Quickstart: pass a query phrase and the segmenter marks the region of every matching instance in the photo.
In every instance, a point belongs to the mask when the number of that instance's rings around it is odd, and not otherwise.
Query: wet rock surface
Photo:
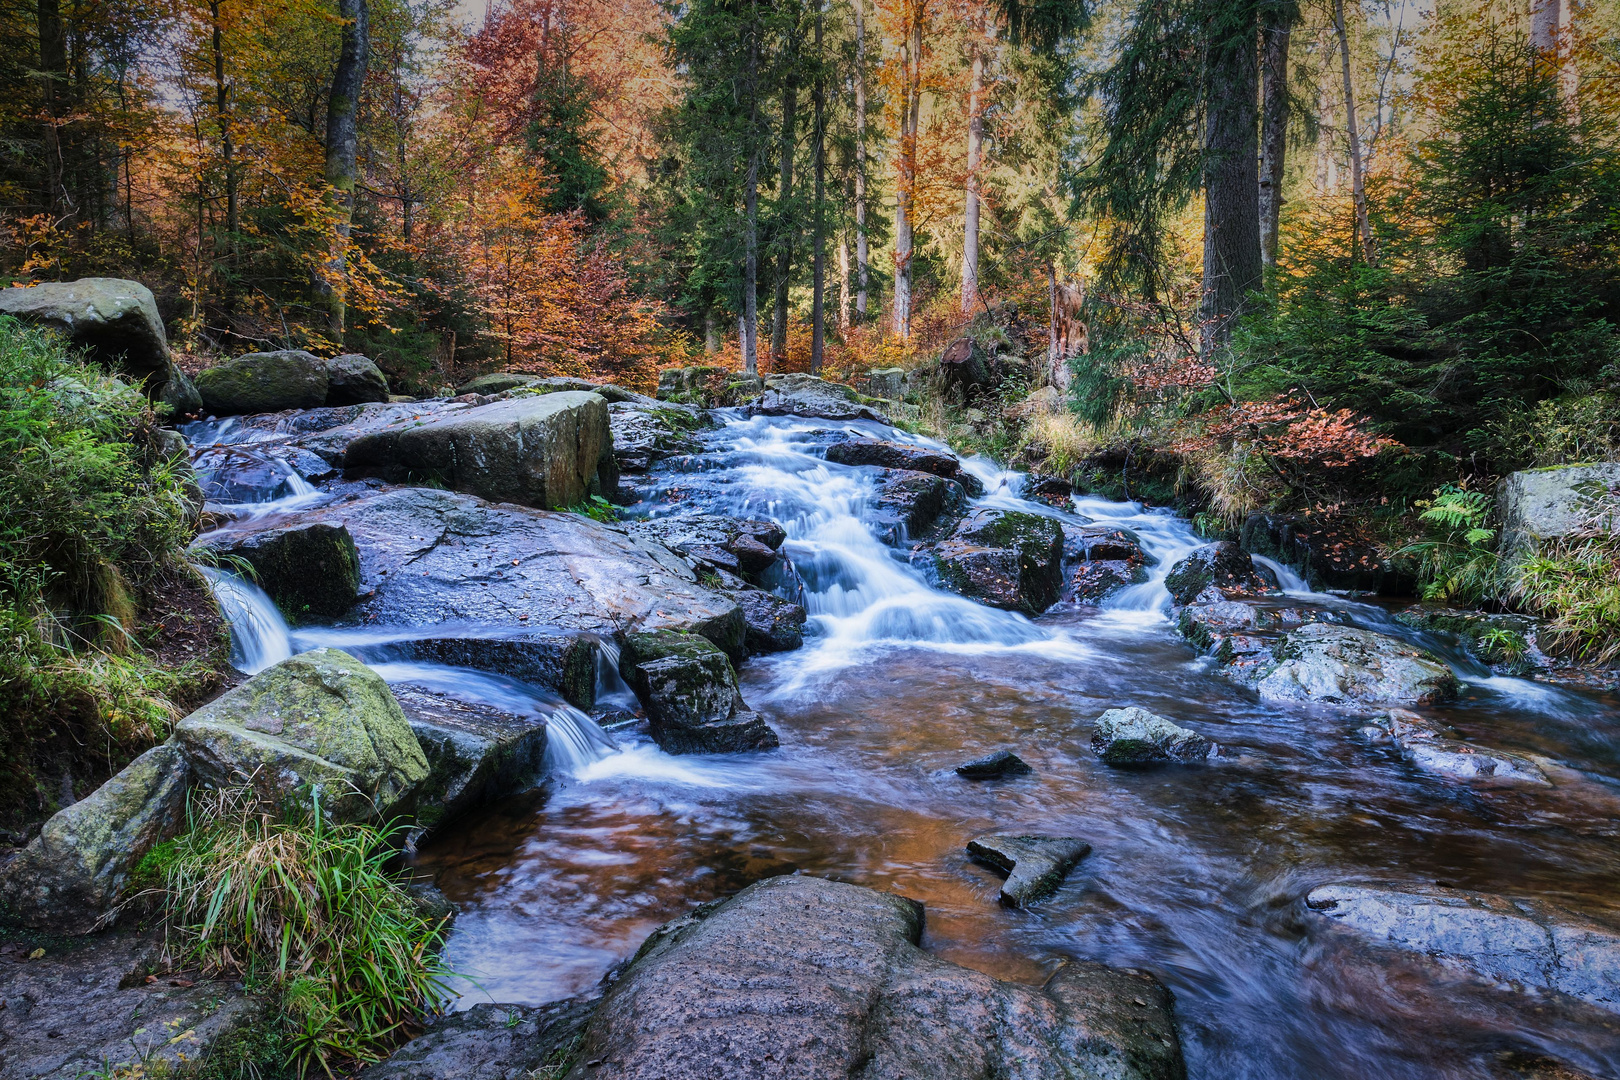
[[[1305,900],[1310,910],[1369,939],[1459,965],[1489,980],[1563,993],[1612,1012],[1620,1012],[1620,928],[1543,902],[1519,900],[1449,888],[1337,884],[1313,888]]]
[[[760,589],[723,589],[725,595],[736,601],[742,613],[746,629],[745,643],[750,653],[767,653],[789,651],[802,647],[807,614],[802,606]]]
[[[777,733],[743,702],[729,658],[711,643],[696,635],[660,631],[625,634],[621,656],[621,672],[648,711],[650,735],[669,753],[720,753],[773,748],[779,744]]]
[[[772,375],[765,379],[765,391],[750,408],[757,414],[775,416],[787,415],[838,420],[864,419],[887,423],[889,419],[875,407],[859,402],[859,396],[851,387],[803,374]]]
[[[1033,769],[1013,752],[1006,750],[1001,750],[986,756],[959,765],[954,769],[957,774],[971,780],[984,780],[1032,774]]]
[[[659,462],[669,458],[698,452],[702,445],[696,435],[711,423],[695,408],[666,403],[650,407],[631,402],[613,402],[608,405],[614,458],[621,473],[644,473]]]
[[[425,1033],[405,1044],[386,1060],[359,1073],[366,1080],[515,1080],[522,1077],[547,1078],[558,1075],[576,1056],[580,1029],[596,1008],[597,1000],[591,998],[566,1000],[539,1006],[481,1003],[467,1010],[434,1019]]]
[[[1542,768],[1543,763],[1528,755],[1477,745],[1457,739],[1449,727],[1435,720],[1402,710],[1392,710],[1373,719],[1372,724],[1381,734],[1386,734],[1407,760],[1424,771],[1459,780],[1490,780],[1511,783],[1550,786],[1551,782]]]
[[[922,540],[937,527],[944,527],[961,515],[968,502],[966,490],[956,481],[930,473],[897,469],[886,471],[878,482],[873,500],[875,512],[873,522],[879,536],[886,544],[897,545],[909,540]]]
[[[1162,762],[1185,762],[1204,761],[1216,751],[1216,747],[1207,737],[1141,708],[1128,707],[1104,711],[1094,722],[1091,747],[1101,760],[1112,765],[1147,764]]]
[[[488,706],[466,702],[405,685],[395,689],[396,696],[427,761],[428,773],[413,791],[414,815],[419,826],[434,827],[474,807],[531,788],[543,775],[547,744],[547,723],[539,717],[519,716]]]
[[[1340,523],[1299,515],[1256,513],[1244,520],[1239,541],[1243,551],[1272,558],[1296,569],[1314,588],[1384,592],[1400,595],[1410,593],[1413,584],[1393,568],[1376,545],[1345,529]]]
[[[1060,524],[1049,518],[1022,512],[980,509],[964,520],[949,538],[934,547],[934,566],[943,587],[999,608],[1038,614],[1058,600],[1062,589],[1063,532]]]
[[[929,473],[959,482],[971,497],[982,494],[982,485],[976,478],[962,470],[959,458],[943,451],[885,440],[862,438],[835,443],[827,448],[826,459],[833,463],[855,466],[872,466]]]
[[[1082,962],[1067,964],[1041,988],[1003,982],[931,956],[918,948],[923,922],[921,906],[904,898],[809,876],[784,876],[758,883],[726,902],[707,905],[655,931],[622,976],[610,986],[588,1030],[569,1080],[709,1080],[716,1077],[893,1080],[904,1078],[1014,1075],[1111,1077],[1120,1080],[1171,1080],[1185,1075],[1167,993],[1151,976]]]
[[[741,575],[756,575],[770,569],[779,559],[778,550],[785,539],[785,532],[774,522],[757,519],[741,519],[712,514],[692,513],[627,522],[625,528],[635,537],[662,545],[701,566]]]
[[[316,521],[290,525],[270,524],[260,529],[227,531],[202,538],[199,543],[213,551],[245,561],[252,569],[254,578],[290,620],[335,618],[346,613],[356,600],[360,586],[359,556],[352,537],[346,527]]]
[[[1250,556],[1234,542],[1220,541],[1197,549],[1175,564],[1166,576],[1165,585],[1175,605],[1197,603],[1207,590],[1213,590],[1212,600],[1232,593],[1245,594],[1261,594],[1274,589],[1274,583],[1258,572]]]
[[[983,835],[968,842],[967,851],[974,858],[1008,875],[1000,890],[1000,901],[1011,906],[1023,906],[1051,895],[1091,849],[1088,843],[1072,838],[1023,835]]]
[[[496,402],[429,420],[389,427],[356,437],[348,443],[343,456],[346,472],[375,475],[391,481],[436,480],[449,488],[497,501],[542,508],[563,508],[578,504],[594,493],[611,493],[616,484],[606,401],[594,393],[570,391]]]
[[[6,1080],[81,1080],[85,1077],[186,1075],[195,1071],[211,1049],[263,1022],[264,1004],[225,980],[207,980],[195,973],[171,972],[162,960],[162,935],[117,931],[93,938],[68,950],[50,948],[41,959],[27,960],[31,945],[16,941],[0,948],[0,1079]]]
[[[1260,676],[1255,686],[1262,698],[1279,701],[1309,701],[1339,704],[1385,704],[1432,705],[1455,698],[1459,683],[1450,670],[1433,655],[1400,640],[1357,628],[1314,622],[1291,632],[1272,650],[1278,661]]]

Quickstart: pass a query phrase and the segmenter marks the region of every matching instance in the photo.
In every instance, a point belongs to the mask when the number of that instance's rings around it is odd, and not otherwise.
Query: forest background
[[[992,310],[1045,323],[1058,282],[1074,282],[1084,339],[1055,375],[1037,362],[1013,391],[1056,380],[1060,415],[966,434],[1056,472],[1083,472],[1089,460],[1136,453],[1177,474],[1164,494],[1228,526],[1256,509],[1377,504],[1396,520],[1439,491],[1477,489],[1508,470],[1620,453],[1620,146],[1620,6],[1567,0],[1239,0],[690,0],[491,0],[481,11],[449,0],[37,0],[0,8],[0,275],[14,281],[130,276],[150,285],[188,365],[279,346],[368,353],[405,392],[427,394],[489,369],[592,376],[650,389],[659,368],[703,362],[764,372],[914,366]]]

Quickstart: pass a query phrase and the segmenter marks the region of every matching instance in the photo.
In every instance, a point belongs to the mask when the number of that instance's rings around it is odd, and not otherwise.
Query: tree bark
[[[777,258],[770,353],[774,370],[785,361],[787,332],[789,289],[794,243],[797,231],[797,220],[792,208],[797,92],[796,83],[791,76],[782,94],[782,124],[779,169],[779,207],[776,226]]]
[[[62,117],[67,110],[67,49],[65,27],[60,11],[59,0],[37,0],[37,20],[39,43],[39,71],[43,109],[41,194],[44,208],[53,215],[72,203],[66,187],[66,171],[60,125]]]
[[[746,173],[745,188],[745,256],[743,290],[743,305],[742,348],[745,373],[752,375],[758,373],[757,332],[758,324],[757,305],[758,243],[758,150],[751,154]]]
[[[902,128],[897,162],[899,175],[896,199],[895,274],[893,305],[893,331],[902,342],[909,340],[912,299],[911,267],[913,252],[912,196],[915,184],[918,119],[920,114],[920,83],[924,9],[927,0],[910,0],[911,14],[906,51],[902,106]]]
[[[1247,3],[1223,20],[1227,30],[1209,45],[1204,94],[1207,117],[1204,144],[1203,182],[1205,194],[1203,288],[1201,319],[1201,351],[1207,356],[1229,338],[1233,324],[1242,313],[1247,292],[1259,286],[1262,275],[1259,229],[1257,104],[1259,75],[1257,57],[1258,25],[1254,3]]]
[[[839,271],[839,323],[841,330],[847,330],[850,325],[851,308],[852,304],[848,239],[846,233],[840,232],[838,249]]]
[[[1285,161],[1288,118],[1288,58],[1294,12],[1274,2],[1267,5],[1262,16],[1262,113],[1261,122],[1260,233],[1263,266],[1276,266],[1279,224]]]
[[[858,320],[864,322],[868,309],[869,271],[869,254],[866,224],[867,200],[866,171],[866,113],[867,109],[865,20],[864,11],[866,0],[854,0],[856,27],[855,116],[856,140],[855,181],[855,211],[857,282],[858,288],[855,305]]]
[[[1366,198],[1362,155],[1356,111],[1356,101],[1343,0],[1334,0],[1334,27],[1338,42],[1341,64],[1352,193],[1358,243],[1368,265],[1377,265],[1376,242],[1371,233]]]
[[[965,200],[961,292],[961,312],[970,315],[978,297],[980,201],[979,171],[982,159],[983,135],[982,97],[984,86],[985,60],[981,49],[974,43],[970,78]]]
[[[328,269],[329,333],[340,348],[346,323],[347,248],[353,212],[358,138],[357,107],[369,60],[369,14],[366,0],[339,0],[339,12],[344,21],[339,59],[334,70],[328,102],[325,178],[332,191],[336,222]]]
[[[812,317],[811,374],[819,376],[823,367],[824,341],[825,244],[824,237],[825,161],[825,142],[824,133],[825,111],[824,75],[821,69],[823,58],[823,15],[819,3],[816,10],[814,39],[817,71],[813,92],[814,140],[814,171]]]
[[[1578,85],[1578,74],[1573,61],[1570,37],[1572,10],[1571,0],[1531,0],[1531,28],[1530,43],[1551,69],[1556,70],[1561,100],[1567,105],[1574,102]]]
[[[212,54],[215,85],[216,121],[220,137],[226,189],[226,248],[234,260],[237,249],[237,239],[240,229],[238,186],[234,153],[234,143],[229,101],[229,85],[225,78],[223,31],[220,16],[221,0],[210,0],[209,8],[212,24]]]

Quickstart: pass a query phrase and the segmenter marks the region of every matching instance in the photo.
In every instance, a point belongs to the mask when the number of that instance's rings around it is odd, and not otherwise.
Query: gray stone
[[[401,686],[394,692],[428,763],[428,776],[414,788],[414,816],[418,826],[435,827],[476,807],[535,786],[543,775],[547,741],[547,722],[540,717],[512,715],[489,706],[460,701],[412,686]]]
[[[644,540],[657,543],[685,557],[697,565],[741,575],[758,574],[772,567],[779,559],[778,550],[787,536],[779,524],[768,520],[731,518],[720,514],[682,514],[632,521],[625,526],[630,534]]]
[[[433,628],[432,637],[469,639],[455,632],[457,625],[474,626],[476,639],[513,639],[544,631],[612,636],[622,632],[665,629],[702,635],[737,660],[746,654],[744,619],[735,600],[699,585],[690,566],[665,547],[629,536],[623,529],[574,514],[545,512],[513,505],[494,505],[468,495],[430,489],[402,488],[368,494],[313,512],[310,519],[345,524],[357,544],[366,594],[344,620],[359,625]],[[558,688],[578,704],[572,685],[525,677]],[[556,669],[562,675],[577,669],[566,661]]]
[[[750,653],[766,653],[795,650],[803,645],[803,629],[807,619],[806,611],[802,606],[760,589],[725,589],[724,594],[736,601],[742,613],[746,629],[746,645]]]
[[[338,406],[377,402],[381,403],[389,401],[389,390],[386,376],[372,360],[362,354],[342,354],[327,362],[328,374],[328,389],[325,405]]]
[[[596,668],[599,646],[595,636],[537,626],[532,629],[509,629],[492,632],[472,625],[469,636],[460,636],[452,625],[438,632],[422,631],[424,636],[389,642],[384,648],[390,657],[469,668],[508,677],[534,686],[554,689],[570,703],[586,711],[594,706]]]
[[[709,641],[696,635],[660,631],[625,634],[619,663],[621,673],[648,711],[650,735],[669,753],[712,753],[774,748],[780,743],[775,732],[742,701],[730,660]]]
[[[85,278],[67,282],[53,282],[0,290],[0,313],[57,330],[75,347],[85,350],[92,359],[155,392],[166,379],[171,365],[164,327],[152,292],[139,282],[112,278]]]
[[[414,733],[389,687],[376,673],[347,654],[335,649],[317,649],[293,657],[264,671],[183,719],[175,728],[175,738],[191,762],[199,781],[219,788],[249,783],[274,804],[306,804],[318,793],[323,812],[334,820],[390,818],[428,776],[428,763]]]
[[[10,915],[28,926],[63,933],[86,934],[111,913],[121,898],[132,870],[152,847],[173,836],[183,827],[191,770],[181,749],[171,741],[147,751],[88,796],[56,813],[46,822],[38,835],[0,871],[0,899]]]
[[[898,401],[905,396],[907,370],[897,367],[871,370],[859,380],[861,392],[870,397]]]
[[[1424,771],[1460,780],[1482,780],[1552,786],[1541,766],[1547,759],[1470,744],[1455,738],[1449,728],[1434,720],[1403,710],[1392,710],[1373,719],[1373,723],[1401,750],[1405,758]]]
[[[1519,900],[1449,888],[1336,884],[1312,889],[1306,905],[1325,918],[1379,942],[1457,964],[1489,980],[1564,993],[1611,1012],[1620,1012],[1620,928],[1543,902]]]
[[[825,459],[832,463],[853,466],[872,466],[929,473],[960,482],[970,496],[983,494],[983,486],[975,477],[963,471],[959,459],[946,451],[890,441],[864,438],[835,443],[827,448]]]
[[[1187,762],[1206,760],[1217,748],[1206,737],[1141,708],[1128,707],[1107,710],[1095,720],[1090,748],[1107,764],[1141,764],[1170,761]]]
[[[656,463],[671,457],[695,453],[702,447],[693,433],[709,426],[709,421],[697,409],[663,402],[651,408],[630,402],[611,402],[609,410],[614,457],[621,472],[637,473],[646,471]]]
[[[270,352],[246,354],[205,369],[193,380],[208,412],[218,415],[277,412],[281,410],[314,408],[325,404],[329,386],[329,371],[326,361],[304,350],[281,350]]]
[[[1455,698],[1459,684],[1449,668],[1427,652],[1394,638],[1351,627],[1313,622],[1289,633],[1273,651],[1279,661],[1261,676],[1255,686],[1262,698],[1278,701],[1304,701],[1343,704],[1433,705]]]
[[[1620,462],[1602,462],[1527,470],[1511,474],[1502,480],[1496,491],[1496,509],[1500,530],[1498,551],[1511,562],[1533,553],[1543,543],[1561,538],[1584,526],[1592,512],[1589,491],[1608,490],[1620,485]]]
[[[883,542],[893,545],[924,538],[938,526],[942,528],[954,522],[966,507],[968,498],[965,488],[956,481],[933,474],[909,470],[887,470],[878,482],[873,498],[873,511],[868,520]]]
[[[148,392],[155,403],[167,406],[170,419],[201,413],[204,407],[202,399],[192,380],[171,361],[163,373],[153,376],[148,385]]]
[[[855,391],[847,386],[804,374],[769,375],[765,379],[765,392],[751,408],[757,414],[779,416],[789,415],[838,420],[868,419],[888,424],[890,419],[872,407],[861,403]]]
[[[15,942],[0,953],[0,1040],[0,1080],[82,1080],[87,1077],[178,1077],[196,1074],[215,1049],[228,1046],[232,1038],[266,1024],[267,1001],[239,990],[230,979],[206,979],[194,972],[168,974],[161,933],[118,932],[103,934],[72,949],[48,948],[43,958],[24,962],[27,946]],[[149,972],[165,973],[148,983]]]
[[[347,612],[357,598],[360,582],[358,553],[347,527],[320,522],[271,523],[254,528],[211,533],[200,544],[214,551],[244,560],[251,566],[257,582],[291,621],[337,617]]]
[[[1040,988],[1005,982],[931,956],[918,947],[923,923],[921,905],[894,895],[802,875],[771,878],[722,903],[707,905],[657,930],[606,993],[567,1080],[707,1080],[764,1076],[780,1080],[907,1080],[979,1077],[1066,1077],[1117,1080],[1180,1080],[1185,1073],[1167,991],[1150,976],[1085,962],[1069,963]]]
[[[543,377],[531,374],[498,372],[475,377],[454,390],[457,396],[471,394],[483,396],[493,395],[516,389],[531,387],[544,382]]]
[[[986,835],[973,838],[966,847],[970,855],[1008,875],[1000,890],[1000,901],[1011,906],[1023,906],[1041,899],[1056,891],[1071,871],[1092,849],[1088,843],[1074,838],[1033,836]]]
[[[604,454],[611,465],[611,442],[606,401],[592,393],[574,391],[511,399],[422,421],[390,426],[352,439],[344,451],[344,468],[397,481],[435,479],[449,488],[493,500],[541,508],[561,508],[576,505],[602,487],[598,472]]]
[[[1268,580],[1257,571],[1250,556],[1235,543],[1223,541],[1199,547],[1174,565],[1165,578],[1165,586],[1176,605],[1192,604],[1207,589],[1216,589],[1222,593],[1259,594],[1274,590],[1276,584]]]
[[[362,1080],[517,1080],[528,1077],[545,1080],[558,1076],[574,1061],[583,1026],[593,1014],[599,998],[571,998],[539,1006],[481,1003],[463,1011],[431,1019],[424,1033],[396,1050],[389,1058],[360,1072]]]
[[[1062,592],[1063,530],[1058,522],[1043,515],[981,508],[960,523],[950,537],[934,548],[934,569],[943,587],[998,608],[1038,614],[1058,600]]]
[[[988,755],[965,763],[955,768],[956,773],[968,779],[977,780],[992,779],[1029,774],[1033,772],[1032,768],[1015,754],[1007,750],[1001,750]]]

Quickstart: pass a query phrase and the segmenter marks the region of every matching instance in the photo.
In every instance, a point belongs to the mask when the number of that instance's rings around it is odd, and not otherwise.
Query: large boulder
[[[656,463],[669,457],[696,453],[701,447],[694,433],[710,425],[702,413],[690,407],[664,403],[652,408],[631,402],[611,402],[609,406],[613,453],[620,472],[636,473],[645,472]]]
[[[390,427],[357,437],[346,446],[345,468],[395,481],[433,479],[450,488],[492,500],[542,508],[561,508],[579,504],[592,494],[613,488],[616,477],[598,477],[603,456],[612,470],[611,443],[606,402],[594,393],[574,391],[505,400],[428,420]]]
[[[388,402],[390,394],[386,376],[372,360],[362,354],[342,354],[327,362],[328,376],[328,389],[324,405],[333,406]]]
[[[546,721],[540,717],[517,715],[489,706],[452,699],[416,686],[397,687],[396,696],[427,761],[429,773],[416,787],[413,798],[414,821],[420,826],[434,827],[477,806],[532,788],[543,775],[548,740]]]
[[[982,495],[983,487],[977,478],[963,471],[959,459],[947,451],[884,440],[862,438],[835,443],[827,448],[826,461],[853,466],[875,466],[887,469],[899,469],[930,473],[960,482],[970,495]]]
[[[628,522],[626,528],[633,536],[660,544],[692,561],[696,565],[737,575],[756,575],[770,569],[779,559],[779,549],[786,538],[785,531],[776,522],[759,519],[742,519],[698,512]]]
[[[499,394],[510,390],[526,388],[540,384],[544,381],[542,376],[519,373],[498,372],[475,377],[456,389],[457,396],[470,394],[484,396]]]
[[[1315,888],[1307,896],[1307,907],[1328,920],[1379,943],[1419,953],[1465,969],[1494,982],[1563,993],[1612,1012],[1620,1012],[1620,927],[1546,903],[1438,887],[1335,884]]]
[[[429,775],[428,761],[389,686],[376,673],[347,654],[336,649],[318,649],[295,656],[264,671],[183,719],[175,728],[175,739],[186,753],[200,782],[219,787],[250,783],[272,803],[306,805],[318,793],[323,811],[334,820],[389,818]]]
[[[339,617],[356,601],[360,584],[359,557],[352,537],[345,526],[319,522],[299,522],[291,524],[274,523],[256,528],[209,533],[200,544],[216,552],[244,560],[250,566],[257,581],[290,621]]]
[[[1592,513],[1592,494],[1620,487],[1620,461],[1525,470],[1511,474],[1501,481],[1496,490],[1496,509],[1500,530],[1498,550],[1508,560],[1517,560],[1531,554],[1543,543],[1561,538],[1582,527]]]
[[[753,413],[774,416],[794,416],[840,420],[867,419],[889,424],[889,418],[860,400],[860,396],[850,387],[805,374],[768,375],[765,379],[765,392],[752,407]]]
[[[85,278],[67,282],[55,282],[0,290],[0,313],[57,330],[75,347],[85,350],[92,359],[155,390],[170,378],[171,365],[164,327],[152,292],[139,282],[112,278]]]
[[[967,1077],[1106,1077],[1112,1080],[1180,1080],[1185,1073],[1167,991],[1149,975],[1082,961],[1066,964],[1041,988],[1005,982],[929,955],[919,947],[923,926],[922,905],[898,896],[803,875],[768,878],[724,902],[707,905],[657,930],[607,992],[588,1029],[568,1080],[697,1080],[767,1076],[781,1080],[888,1080]]]
[[[1170,761],[1183,762],[1203,761],[1216,749],[1212,741],[1198,733],[1139,707],[1108,709],[1094,721],[1091,747],[1101,760],[1111,765],[1144,764]]]
[[[746,645],[750,653],[766,653],[795,650],[802,646],[807,614],[803,606],[760,589],[724,589],[724,594],[737,602],[742,613],[746,629]]]
[[[0,900],[10,916],[34,928],[73,934],[88,933],[115,908],[135,866],[153,846],[175,835],[183,825],[191,771],[183,751],[171,741],[145,752],[87,797],[51,816],[38,835],[0,871]]]
[[[1058,600],[1062,589],[1063,534],[1061,524],[1050,518],[1024,512],[982,509],[967,517],[948,538],[934,548],[934,566],[942,586],[995,607],[1038,614]]]
[[[1289,633],[1272,651],[1279,661],[1261,676],[1256,686],[1261,698],[1277,701],[1300,701],[1346,704],[1435,705],[1456,697],[1459,685],[1452,671],[1430,653],[1394,638],[1352,627],[1313,622]]]
[[[882,541],[894,545],[922,538],[939,526],[952,522],[964,511],[968,501],[966,490],[959,482],[928,472],[895,469],[885,471],[879,480],[872,498],[873,512],[868,519]]]
[[[331,374],[326,361],[304,350],[279,350],[270,352],[245,354],[203,370],[193,380],[207,411],[219,415],[275,412],[280,410],[314,408],[326,404]]]
[[[1250,556],[1236,543],[1221,541],[1197,548],[1172,566],[1163,583],[1177,606],[1198,602],[1206,590],[1212,589],[1221,595],[1263,593],[1274,588],[1274,583],[1267,580],[1257,571]],[[1212,599],[1220,599],[1219,595],[1211,594]]]
[[[507,642],[549,631],[572,636],[665,629],[702,635],[736,660],[746,655],[744,620],[736,602],[699,584],[690,565],[666,548],[585,516],[488,503],[472,496],[425,488],[398,488],[368,494],[315,511],[309,519],[346,525],[358,548],[365,595],[343,621],[357,625],[427,628],[417,637],[486,642],[480,665],[491,663]],[[565,686],[515,670],[507,673],[563,690],[575,704],[585,705]],[[461,624],[477,627],[475,639],[455,632]],[[565,661],[558,671],[573,672],[576,666]]]
[[[657,631],[626,634],[622,645],[620,672],[648,711],[650,734],[669,753],[713,753],[774,748],[780,743],[775,732],[742,701],[730,660],[710,642],[697,635]]]

